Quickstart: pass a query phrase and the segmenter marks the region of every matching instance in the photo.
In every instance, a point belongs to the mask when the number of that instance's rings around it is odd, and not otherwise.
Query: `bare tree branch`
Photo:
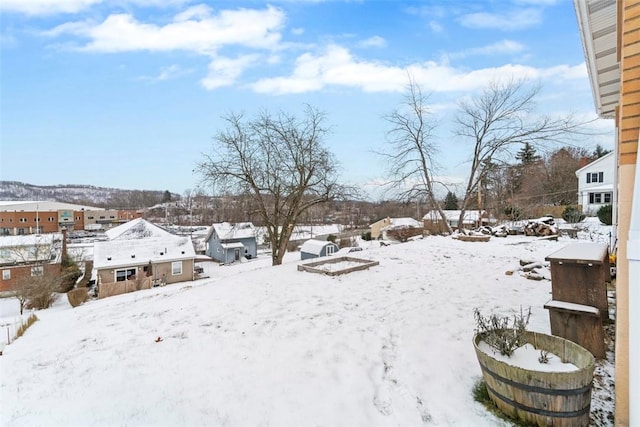
[[[396,109],[384,117],[390,127],[387,133],[388,151],[377,153],[386,159],[388,167],[387,176],[389,180],[388,188],[398,191],[398,198],[406,201],[424,197],[439,213],[449,232],[451,228],[448,223],[439,201],[435,198],[435,187],[437,183],[434,179],[435,162],[434,157],[437,151],[435,146],[433,134],[436,124],[427,105],[428,97],[423,94],[419,85],[409,75],[409,79],[403,101],[400,109]]]
[[[338,162],[322,143],[329,130],[324,126],[326,115],[307,105],[302,119],[283,112],[275,115],[265,111],[253,120],[247,120],[240,114],[231,114],[225,117],[227,128],[215,135],[212,155],[203,155],[203,160],[197,164],[196,169],[204,179],[214,185],[214,190],[223,194],[247,195],[256,207],[256,211],[264,222],[272,249],[272,265],[281,265],[293,229],[302,214],[317,204],[354,195],[356,190],[338,182]]]

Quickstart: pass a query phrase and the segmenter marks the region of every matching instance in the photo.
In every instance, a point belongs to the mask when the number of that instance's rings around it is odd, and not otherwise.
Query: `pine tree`
[[[522,165],[529,165],[534,163],[540,160],[541,158],[536,152],[535,148],[526,141],[523,148],[522,148],[516,153],[515,158],[520,161]]]
[[[167,190],[166,190],[163,195],[162,203],[170,202],[172,200],[171,193]]]
[[[596,159],[600,158],[611,152],[611,150],[607,150],[602,147],[602,146],[598,144],[594,150],[592,154],[592,156],[595,160]]]
[[[444,210],[458,210],[458,199],[456,195],[449,191],[446,196],[444,202],[444,207],[443,205]]]

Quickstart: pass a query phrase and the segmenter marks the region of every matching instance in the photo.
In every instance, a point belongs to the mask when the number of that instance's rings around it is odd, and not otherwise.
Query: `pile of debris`
[[[553,217],[549,216],[545,216],[540,218],[528,220],[528,221],[524,228],[524,234],[527,236],[557,236],[558,232],[556,225],[555,225]]]
[[[533,280],[539,281],[544,280],[550,280],[550,275],[549,264],[546,262],[542,262],[529,260],[525,260],[521,259],[519,262],[519,266],[513,269],[505,271],[505,274],[510,276],[514,274],[516,271],[520,271],[522,276],[528,279]]]

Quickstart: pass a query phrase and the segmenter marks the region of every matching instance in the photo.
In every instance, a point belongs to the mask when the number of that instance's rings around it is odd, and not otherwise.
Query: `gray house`
[[[303,260],[331,255],[338,251],[338,246],[334,243],[330,241],[325,241],[310,239],[305,242],[301,247],[300,251],[301,255],[301,260]]]
[[[233,225],[229,223],[225,222],[223,223],[213,224],[206,237],[207,247],[205,254],[220,262],[227,264],[239,261],[243,258],[251,259],[257,257],[257,252],[256,231],[254,225],[249,222],[237,223]]]

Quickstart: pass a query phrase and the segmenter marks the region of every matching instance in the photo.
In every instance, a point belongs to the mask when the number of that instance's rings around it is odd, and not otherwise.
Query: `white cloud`
[[[95,5],[107,2],[104,0],[0,0],[0,10],[5,11],[33,15],[75,14],[90,8]],[[119,3],[124,4],[131,4],[143,7],[165,7],[182,4],[190,0],[120,0]]]
[[[295,28],[291,29],[291,33],[294,35],[300,35],[304,34],[304,28],[300,27]]]
[[[278,9],[271,7],[261,10],[238,9],[220,11],[217,15],[213,15],[207,6],[195,6],[177,15],[172,22],[165,25],[141,23],[129,14],[112,14],[99,25],[87,21],[62,24],[45,34],[52,36],[70,34],[91,39],[79,50],[103,52],[118,52],[142,50],[159,51],[184,50],[210,55],[214,54],[221,47],[227,45],[239,45],[247,47],[269,49],[276,47],[281,37],[279,31],[284,23],[284,13]]]
[[[444,29],[442,25],[438,22],[434,20],[430,20],[432,21],[429,21],[428,25],[432,32],[437,33],[441,33]]]
[[[459,52],[448,54],[447,57],[452,58],[462,58],[470,56],[481,55],[485,56],[488,55],[511,54],[522,52],[525,48],[523,44],[510,40],[501,40],[501,41],[485,46],[467,49]]]
[[[218,57],[213,58],[208,67],[208,74],[201,82],[202,86],[209,90],[219,89],[218,88],[232,85],[242,73],[246,69],[256,63],[261,56],[255,55],[246,55],[233,59],[232,58]]]
[[[192,70],[184,69],[177,64],[173,64],[169,66],[161,69],[158,75],[154,76],[144,76],[140,77],[140,80],[144,80],[152,82],[160,82],[176,78],[188,74],[192,73]]]
[[[485,12],[471,13],[460,16],[459,23],[466,27],[482,29],[494,29],[508,31],[532,27],[542,22],[542,13],[540,9],[534,8],[523,8],[509,11],[502,14]]]
[[[332,86],[358,88],[366,92],[398,92],[404,90],[408,71],[425,92],[450,92],[471,91],[484,87],[490,80],[517,76],[536,80],[543,79],[558,82],[575,79],[586,78],[583,68],[584,64],[573,66],[562,65],[541,69],[523,65],[511,64],[469,71],[455,68],[445,63],[439,63],[431,61],[411,64],[406,67],[385,64],[380,62],[355,59],[345,47],[330,44],[321,55],[306,53],[297,58],[293,72],[290,76],[261,79],[250,86],[257,92],[278,94],[311,92]]]
[[[360,42],[358,45],[361,47],[384,47],[388,44],[387,43],[385,39],[379,36],[374,36]]]
[[[91,6],[102,2],[104,0],[2,0],[0,3],[0,10],[21,13],[29,15],[47,15],[61,13],[76,13]]]

